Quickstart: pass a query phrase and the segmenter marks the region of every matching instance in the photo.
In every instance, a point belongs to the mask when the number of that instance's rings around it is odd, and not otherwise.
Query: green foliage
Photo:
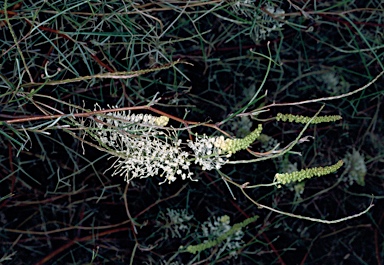
[[[367,173],[367,169],[365,163],[364,157],[356,150],[354,148],[350,154],[348,151],[343,160],[346,166],[347,175],[346,177],[346,181],[347,181],[349,185],[352,185],[355,181],[358,185],[362,186],[365,186],[365,177]]]

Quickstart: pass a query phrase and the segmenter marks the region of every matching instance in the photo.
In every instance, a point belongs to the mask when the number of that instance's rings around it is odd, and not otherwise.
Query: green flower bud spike
[[[206,242],[196,245],[191,245],[186,248],[186,252],[188,252],[194,254],[205,250],[211,248],[220,244],[229,237],[231,236],[244,227],[257,220],[259,216],[254,216],[247,219],[246,219],[242,222],[233,225],[230,230],[229,230],[217,238],[213,240],[210,240]]]
[[[300,115],[286,114],[278,113],[276,117],[276,120],[286,122],[286,121],[299,123],[306,124],[310,122],[311,124],[315,124],[329,122],[333,122],[341,119],[343,118],[339,115],[319,116],[315,117],[311,122],[312,117],[309,117]]]
[[[232,154],[233,154],[241,150],[243,150],[247,148],[260,136],[262,130],[262,126],[260,123],[257,128],[255,130],[245,137],[241,139],[225,139],[224,141],[224,137],[220,138],[219,139],[215,144],[219,148],[225,153]]]
[[[277,173],[275,176],[274,181],[280,184],[286,185],[287,184],[294,182],[299,182],[304,180],[305,179],[309,179],[313,177],[318,177],[332,173],[336,171],[343,165],[343,161],[339,160],[336,164],[330,166],[322,167],[318,167],[306,169],[289,173],[285,173],[281,174]]]

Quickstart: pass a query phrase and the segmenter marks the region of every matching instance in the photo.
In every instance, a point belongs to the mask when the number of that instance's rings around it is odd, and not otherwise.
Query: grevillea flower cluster
[[[144,178],[156,176],[160,176],[164,178],[164,182],[174,182],[179,176],[182,180],[193,177],[190,171],[190,163],[188,159],[189,154],[181,149],[181,140],[165,131],[160,129],[168,123],[168,117],[162,116],[158,117],[147,114],[133,114],[122,111],[118,112],[109,112],[105,115],[97,115],[93,121],[94,131],[91,135],[104,148],[113,155],[111,158],[117,158],[111,167],[115,169],[112,175],[123,176],[127,182],[135,178]]]
[[[195,163],[201,166],[203,170],[219,169],[227,162],[229,157],[233,154],[239,151],[247,148],[260,136],[262,129],[262,125],[260,125],[254,131],[245,137],[241,139],[236,138],[232,139],[229,138],[225,139],[224,136],[217,137],[197,136],[195,141],[189,141],[188,145],[194,153],[195,158]]]
[[[163,182],[174,182],[177,178],[186,179],[192,179],[192,174],[190,171],[191,162],[200,165],[205,170],[220,169],[231,155],[241,150],[248,148],[260,135],[262,128],[261,124],[252,133],[241,139],[226,139],[222,136],[218,137],[209,137],[205,135],[196,137],[195,141],[188,141],[187,145],[193,152],[188,152],[183,148],[182,143],[175,131],[171,127],[165,128],[170,118],[163,116],[158,117],[148,114],[133,114],[129,112],[121,111],[114,111],[112,107],[111,111],[104,114],[97,114],[91,121],[91,130],[88,132],[91,137],[98,142],[101,148],[112,154],[111,158],[115,160],[111,168],[115,169],[112,176],[122,176],[128,182],[136,178],[144,178],[158,176],[165,178]],[[102,110],[97,104],[95,110]]]
[[[174,141],[166,136],[165,139],[158,139],[164,133],[158,132],[145,135],[138,137],[134,137],[127,135],[119,135],[118,137],[117,154],[118,159],[114,162],[113,166],[115,170],[112,176],[117,175],[124,176],[125,180],[129,181],[135,178],[144,178],[156,176],[164,177],[163,183],[168,181],[169,183],[175,181],[179,175],[183,180],[188,178],[192,180],[191,177],[194,174],[189,171],[190,165],[188,158],[189,154],[180,148],[181,140]]]
[[[225,155],[223,151],[220,147],[221,143],[224,141],[224,137],[209,137],[204,135],[196,137],[195,141],[188,141],[188,145],[194,153],[195,157],[195,163],[201,166],[203,170],[219,169],[226,163],[228,155]]]

